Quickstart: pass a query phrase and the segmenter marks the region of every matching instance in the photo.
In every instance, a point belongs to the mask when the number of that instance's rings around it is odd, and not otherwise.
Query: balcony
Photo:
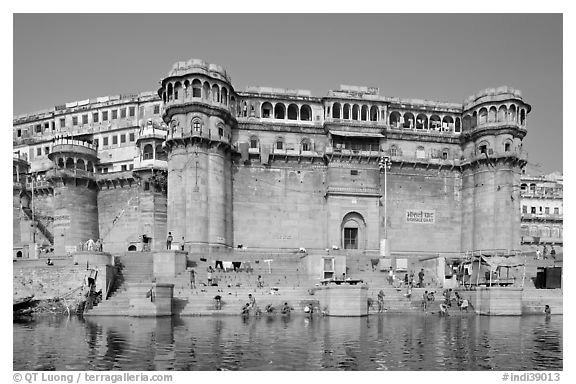
[[[134,161],[134,170],[151,169],[161,169],[165,170],[168,168],[167,164],[167,160],[151,159],[145,159],[135,158]]]
[[[526,221],[563,221],[563,214],[540,214],[522,213],[521,216],[521,220]]]
[[[67,178],[73,178],[90,179],[90,180],[94,179],[95,173],[90,171],[82,170],[84,169],[60,168],[54,168],[46,171],[46,178],[50,179]],[[38,182],[34,182],[35,187],[38,187]]]

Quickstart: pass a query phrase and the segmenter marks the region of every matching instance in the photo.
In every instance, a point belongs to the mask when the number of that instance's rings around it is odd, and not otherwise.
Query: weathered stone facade
[[[323,250],[337,248],[364,252],[369,258],[383,254],[382,239],[388,238],[391,255],[413,255],[520,249],[520,216],[519,175],[527,160],[522,148],[530,105],[525,103],[519,91],[506,87],[481,91],[461,104],[381,96],[376,88],[343,86],[323,97],[313,97],[308,91],[250,87],[244,92],[236,91],[224,68],[198,60],[177,63],[163,80],[156,96],[150,93],[70,103],[45,112],[14,118],[15,181],[14,200],[31,195],[32,181],[22,181],[21,174],[45,175],[51,206],[45,203],[46,231],[55,234],[52,245],[58,253],[91,237],[102,237],[107,252],[122,252],[142,248],[142,235],[152,240],[145,245],[157,250],[164,249],[168,230],[177,245],[184,239],[185,249],[195,252],[226,252],[239,247],[264,250],[291,249]],[[31,243],[19,223],[33,221],[25,214],[20,215],[14,202],[14,257]],[[74,229],[60,234],[62,210],[66,210]],[[386,156],[391,162],[385,173],[380,161]],[[85,150],[92,147],[93,156]]]

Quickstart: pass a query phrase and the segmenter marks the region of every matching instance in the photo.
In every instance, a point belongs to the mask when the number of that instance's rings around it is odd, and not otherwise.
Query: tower
[[[26,180],[29,169],[29,164],[25,155],[18,154],[13,156],[13,239],[14,257],[18,258],[27,257],[28,253],[28,247],[29,243],[33,243],[33,239],[27,238],[26,234],[33,232],[33,221],[23,220],[26,217],[24,209],[29,207],[30,203],[30,197],[26,192]]]
[[[80,242],[84,243],[89,239],[95,240],[99,238],[97,194],[98,190],[94,175],[94,165],[97,160],[96,147],[92,144],[79,140],[65,139],[60,139],[55,141],[49,157],[53,164],[53,168],[47,172],[47,177],[52,183],[54,190],[54,221],[53,226],[55,254],[62,255],[73,252]]]
[[[467,99],[463,106],[463,132],[462,139],[464,162],[462,166],[462,197],[463,201],[461,249],[465,251],[474,250],[482,250],[503,251],[520,249],[519,194],[521,169],[526,163],[525,155],[522,149],[522,141],[526,134],[526,117],[532,107],[524,102],[520,91],[507,87],[501,87],[496,89],[486,89]]]
[[[206,251],[231,247],[233,242],[232,213],[231,131],[236,124],[233,111],[236,103],[230,78],[222,67],[193,59],[186,62],[177,62],[161,83],[161,88],[157,91],[163,102],[162,118],[169,127],[165,145],[168,155],[168,205],[167,231],[171,232],[176,240],[183,236],[191,251]]]

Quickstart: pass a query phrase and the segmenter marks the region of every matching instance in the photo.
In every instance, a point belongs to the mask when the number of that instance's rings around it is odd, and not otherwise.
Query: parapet
[[[168,73],[167,77],[183,76],[188,74],[195,73],[200,73],[231,83],[231,79],[224,68],[220,65],[207,63],[200,59],[191,59],[187,61],[180,61],[175,63],[172,68]]]
[[[490,102],[497,102],[509,99],[515,99],[524,102],[521,91],[508,86],[501,86],[497,88],[488,88],[480,91],[473,95],[466,98],[463,104],[463,109],[467,110],[479,104]],[[531,111],[529,107],[528,112]]]
[[[311,90],[293,89],[277,88],[258,86],[248,86],[245,88],[245,92],[254,94],[263,95],[269,95],[296,96],[311,97]]]

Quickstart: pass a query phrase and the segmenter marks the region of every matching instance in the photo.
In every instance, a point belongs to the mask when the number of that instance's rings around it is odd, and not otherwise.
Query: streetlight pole
[[[391,255],[389,253],[390,247],[387,237],[387,172],[391,167],[391,161],[389,156],[381,156],[379,163],[379,169],[384,172],[384,229],[383,238],[381,241],[380,250],[381,256],[388,257]]]
[[[31,222],[33,231],[32,234],[32,249],[34,257],[32,258],[37,258],[36,245],[36,226],[35,217],[34,196],[34,190],[35,178],[36,176],[33,172],[31,179],[31,209],[32,217],[31,215],[32,223]]]

